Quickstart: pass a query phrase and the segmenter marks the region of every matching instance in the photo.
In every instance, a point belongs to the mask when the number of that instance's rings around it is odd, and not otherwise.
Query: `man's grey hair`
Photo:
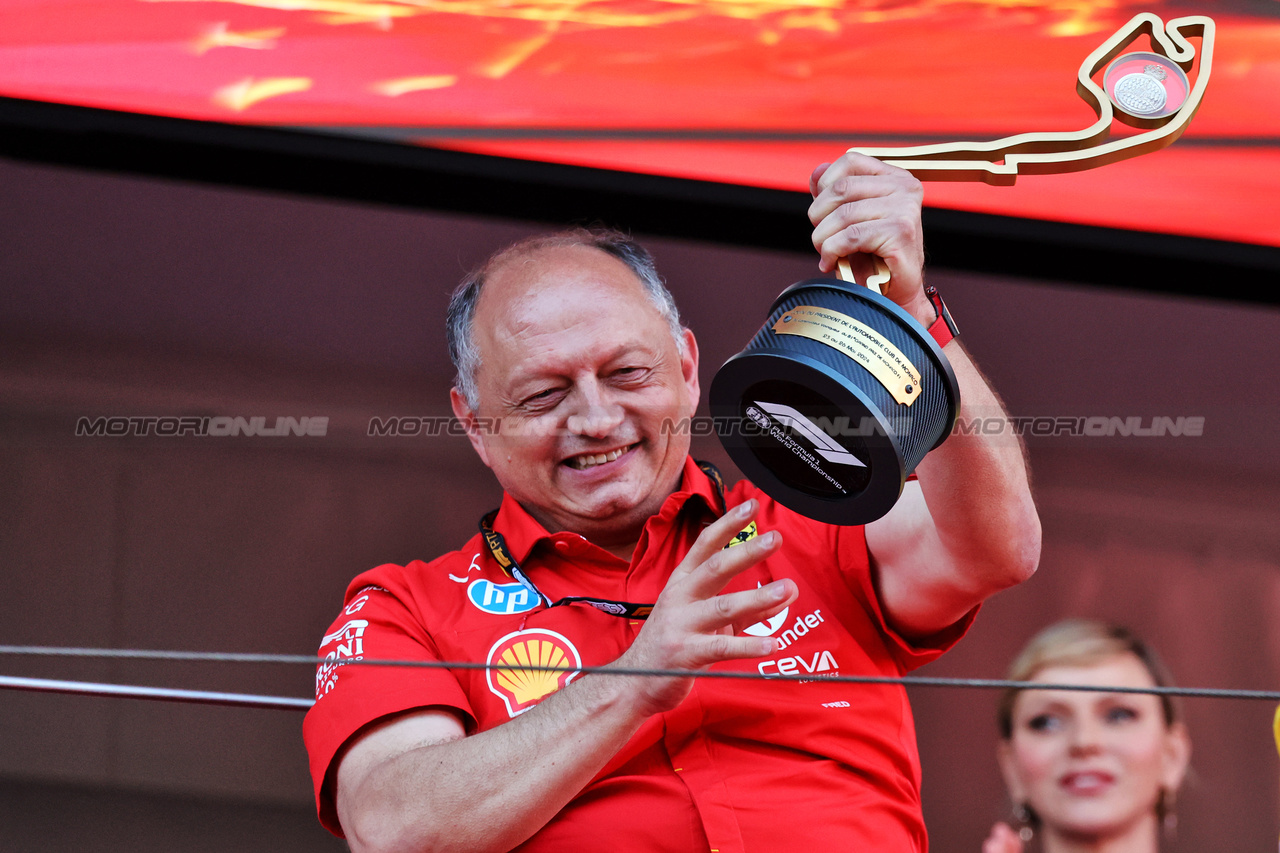
[[[495,271],[523,257],[548,249],[581,246],[598,249],[622,261],[634,272],[652,303],[666,322],[682,356],[686,352],[683,328],[677,307],[647,250],[628,236],[616,230],[579,228],[524,239],[499,251],[464,278],[452,294],[446,318],[449,353],[456,371],[454,385],[474,412],[478,404],[476,374],[480,364],[480,353],[476,345],[473,326],[476,307],[486,280]]]

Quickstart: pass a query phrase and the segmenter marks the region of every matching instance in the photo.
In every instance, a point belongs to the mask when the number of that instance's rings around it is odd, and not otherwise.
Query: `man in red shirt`
[[[899,675],[937,656],[963,635],[982,599],[1031,575],[1038,560],[1040,531],[1018,445],[959,433],[927,456],[892,511],[865,527],[837,527],[800,518],[745,482],[727,491],[688,458],[688,434],[661,426],[693,416],[699,395],[697,347],[640,247],[616,236],[578,234],[529,241],[500,253],[461,287],[450,308],[451,346],[460,375],[452,394],[454,411],[505,491],[502,507],[464,548],[428,563],[378,567],[351,583],[344,609],[322,642],[316,704],[304,724],[321,820],[358,851],[551,851],[585,849],[739,851],[928,849],[919,803],[919,765],[910,710],[901,687],[832,683],[831,674]],[[892,273],[890,297],[929,328],[938,317],[922,288],[921,186],[906,173],[858,155],[847,155],[812,176],[814,239],[826,271],[841,257],[882,257]],[[1000,412],[1001,405],[957,342],[945,346],[961,387],[963,418]],[[811,677],[782,682],[630,676],[624,669],[728,670]],[[362,657],[486,662],[490,669],[404,669],[340,664]],[[610,666],[620,673],[578,674],[581,666]]]

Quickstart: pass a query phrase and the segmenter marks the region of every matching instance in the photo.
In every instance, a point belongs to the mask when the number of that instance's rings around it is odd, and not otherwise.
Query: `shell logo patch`
[[[726,544],[725,549],[742,544],[755,538],[758,534],[757,522],[753,521],[740,531]]]
[[[580,655],[572,643],[561,634],[545,629],[528,629],[507,634],[491,647],[487,662],[492,667],[486,671],[489,689],[502,700],[512,718],[530,709],[548,695],[566,686],[580,673],[576,670],[582,666]],[[565,668],[560,671],[536,667]]]

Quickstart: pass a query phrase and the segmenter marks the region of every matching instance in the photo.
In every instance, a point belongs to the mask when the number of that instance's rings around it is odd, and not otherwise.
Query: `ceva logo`
[[[491,668],[487,670],[488,685],[491,691],[502,699],[512,718],[530,709],[548,695],[566,686],[579,674],[577,670],[582,666],[581,659],[574,645],[564,635],[545,629],[528,629],[508,634],[500,639],[491,647],[487,661]]]
[[[814,653],[811,657],[799,656],[786,657],[776,660],[770,660],[762,662],[758,665],[758,673],[767,678],[783,675],[811,674],[827,672],[838,675],[838,663],[829,649]],[[768,673],[769,669],[777,670],[774,674]]]
[[[485,579],[475,580],[468,588],[467,594],[471,603],[483,612],[496,615],[509,615],[534,610],[540,602],[526,587],[519,583],[497,584]]]

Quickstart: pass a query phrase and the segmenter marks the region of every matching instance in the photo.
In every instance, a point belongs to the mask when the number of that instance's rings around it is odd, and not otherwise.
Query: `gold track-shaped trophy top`
[[[947,181],[980,181],[994,185],[1012,185],[1019,174],[1054,174],[1086,170],[1166,148],[1183,134],[1199,107],[1210,75],[1215,33],[1215,22],[1207,16],[1184,16],[1165,23],[1157,15],[1147,12],[1136,15],[1087,57],[1078,69],[1076,92],[1093,108],[1098,120],[1086,128],[1072,132],[1025,133],[986,142],[956,142],[907,147],[858,147],[850,149],[912,172],[920,180]],[[1108,141],[1114,119],[1146,132]],[[1153,52],[1121,53],[1144,33],[1150,36]],[[1193,85],[1187,79],[1198,53],[1188,38],[1200,37],[1199,64]],[[1101,86],[1094,78],[1107,65]]]

